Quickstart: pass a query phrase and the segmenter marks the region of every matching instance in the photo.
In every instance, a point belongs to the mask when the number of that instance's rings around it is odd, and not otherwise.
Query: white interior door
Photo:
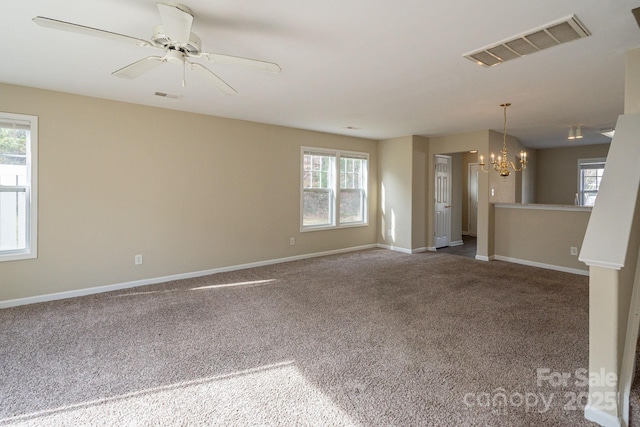
[[[469,163],[468,186],[469,201],[468,206],[468,222],[467,226],[468,234],[472,236],[477,236],[477,223],[478,201],[478,187],[479,165],[476,163]]]
[[[436,155],[435,160],[435,247],[438,248],[450,245],[451,223],[451,156]]]

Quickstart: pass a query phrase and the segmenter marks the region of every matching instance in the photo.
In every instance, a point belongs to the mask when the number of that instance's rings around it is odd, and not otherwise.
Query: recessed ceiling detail
[[[535,29],[509,39],[463,55],[466,58],[478,64],[486,67],[490,67],[512,59],[518,58],[547,48],[592,35],[574,14],[571,16]]]

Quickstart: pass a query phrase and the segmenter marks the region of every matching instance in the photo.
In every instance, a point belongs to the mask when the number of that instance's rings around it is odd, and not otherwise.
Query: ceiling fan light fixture
[[[582,139],[583,137],[582,130],[580,125],[578,125],[576,129],[575,136],[576,139]]]
[[[576,137],[576,135],[573,127],[570,127],[568,134],[567,140],[574,140]]]
[[[166,34],[163,25],[155,25],[153,31],[151,41],[157,48],[166,49],[174,44]],[[191,55],[197,55],[201,53],[201,40],[199,36],[192,32],[190,34],[189,41],[185,44],[179,46],[180,49]]]

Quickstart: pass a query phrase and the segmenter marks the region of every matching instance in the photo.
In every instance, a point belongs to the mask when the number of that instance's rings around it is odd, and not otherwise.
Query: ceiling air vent
[[[464,55],[464,57],[478,64],[486,67],[490,67],[512,59],[518,58],[538,51],[577,39],[586,37],[591,34],[575,15],[551,23],[523,34]]]

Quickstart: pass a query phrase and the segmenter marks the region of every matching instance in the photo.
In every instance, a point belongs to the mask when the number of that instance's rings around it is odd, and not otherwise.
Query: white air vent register
[[[490,67],[512,59],[518,58],[544,49],[578,39],[590,36],[591,34],[575,15],[571,16],[530,31],[526,33],[472,52],[462,55],[466,58],[478,64],[486,67]]]

